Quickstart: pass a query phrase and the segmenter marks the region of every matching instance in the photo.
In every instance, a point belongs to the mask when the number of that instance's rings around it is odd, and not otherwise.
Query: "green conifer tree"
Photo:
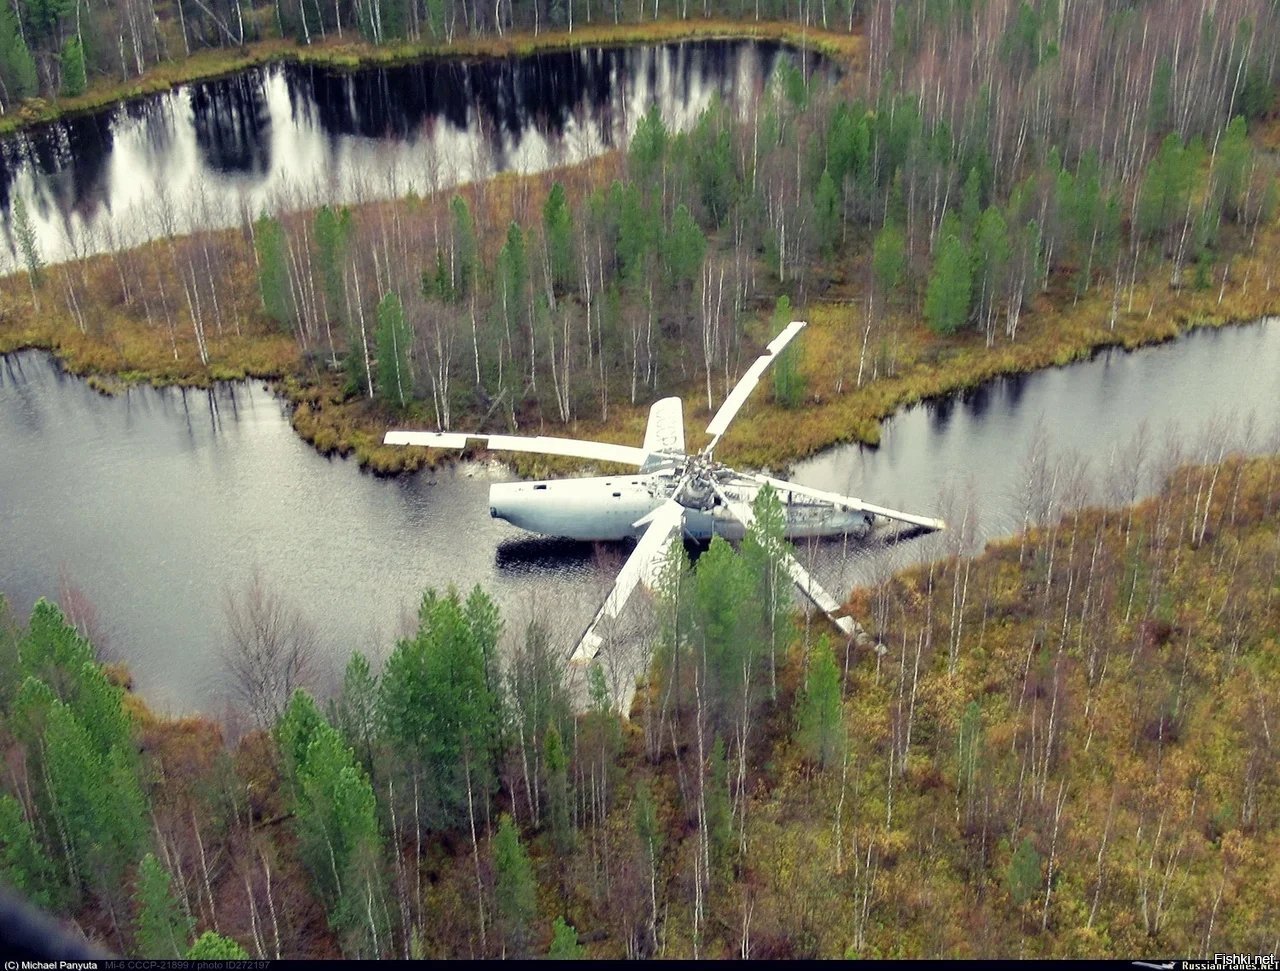
[[[1024,837],[1012,857],[1006,875],[1007,884],[1011,897],[1018,906],[1024,904],[1034,896],[1042,885],[1041,865],[1042,859],[1030,837]]]
[[[578,934],[575,928],[566,922],[563,917],[557,917],[553,927],[553,938],[548,954],[549,958],[561,960],[576,960],[585,958],[585,948],[578,943]]]
[[[71,36],[63,46],[60,59],[61,81],[61,94],[65,97],[74,97],[83,93],[87,84],[84,50],[79,36]]]
[[[234,940],[210,930],[205,932],[193,943],[186,956],[191,960],[225,961],[230,960],[249,960],[249,953]]]
[[[971,259],[968,245],[956,235],[948,234],[939,243],[933,270],[928,283],[924,310],[929,326],[937,333],[945,335],[952,334],[965,324],[968,317],[972,292],[972,274]]]
[[[139,957],[162,959],[180,959],[189,948],[194,922],[174,895],[170,875],[151,853],[146,853],[139,867],[135,900],[138,907],[134,954]]]
[[[572,214],[563,185],[557,181],[553,185],[544,204],[543,221],[548,260],[554,290],[558,295],[566,292],[574,281],[574,244]]]
[[[876,281],[886,301],[897,292],[905,277],[906,261],[905,238],[902,231],[895,223],[890,222],[885,224],[875,238],[873,245],[872,266]]]
[[[20,193],[13,196],[12,210],[14,235],[23,263],[27,270],[30,284],[33,294],[41,286],[43,263],[34,227],[31,222],[24,197]]]
[[[259,289],[264,311],[268,317],[283,329],[288,330],[292,320],[292,300],[290,292],[285,235],[284,229],[279,220],[263,213],[254,225],[254,241],[258,264]]]
[[[772,366],[773,387],[775,401],[783,407],[789,409],[798,407],[804,400],[806,389],[806,382],[799,369],[800,353],[800,346],[794,339],[776,359]],[[772,332],[777,335],[789,324],[792,314],[790,298],[784,294],[779,297],[776,303],[771,323]]]
[[[826,168],[822,172],[814,192],[814,231],[819,251],[828,260],[834,253],[836,245],[839,239],[842,216],[840,195],[830,169]]]
[[[510,816],[504,813],[501,817],[493,848],[496,885],[495,898],[505,942],[518,954],[523,951],[532,922],[536,915],[536,884],[531,864]]]
[[[841,757],[845,740],[840,672],[827,636],[819,638],[811,656],[803,691],[797,704],[796,739],[807,759],[825,769],[836,763]]]
[[[398,294],[391,290],[381,300],[377,309],[378,327],[376,340],[377,354],[378,395],[384,403],[402,409],[407,405],[412,396],[412,381],[408,356],[411,337],[404,316],[403,308]]]
[[[548,808],[552,841],[558,853],[565,857],[572,851],[574,840],[571,817],[570,794],[568,784],[568,759],[559,731],[553,723],[547,731],[544,749],[544,763],[546,771]]]
[[[0,793],[0,880],[20,893],[37,906],[48,908],[56,905],[63,895],[54,866],[24,814],[21,804],[7,793]]]

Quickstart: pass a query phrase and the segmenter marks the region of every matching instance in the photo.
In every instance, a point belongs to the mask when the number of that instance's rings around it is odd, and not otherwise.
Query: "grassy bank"
[[[914,567],[854,595],[850,606],[888,648],[884,655],[841,645],[833,658],[835,749],[820,757],[799,728],[815,644],[796,626],[778,676],[776,701],[760,702],[741,779],[723,777],[689,693],[670,702],[660,662],[629,724],[597,712],[579,716],[566,742],[569,770],[538,818],[523,798],[515,737],[508,739],[508,770],[472,829],[424,824],[393,797],[416,758],[379,736],[362,736],[339,714],[339,727],[368,763],[348,773],[378,799],[383,891],[393,903],[379,953],[435,957],[546,955],[557,917],[576,927],[587,957],[1080,958],[1145,953],[1268,952],[1280,917],[1280,778],[1272,727],[1280,674],[1279,456],[1175,469],[1154,497],[1130,509],[1066,508],[1063,518],[991,546],[979,557]],[[324,864],[306,856],[282,736],[199,719],[157,717],[135,696],[123,701],[150,815],[146,832],[175,873],[172,893],[191,917],[186,938],[212,925],[258,957],[337,957],[348,945],[322,904]],[[101,902],[117,889],[108,887],[55,907],[122,954],[138,954],[143,935],[133,856],[111,919]],[[517,935],[492,925],[504,893],[494,832],[500,811],[517,815],[533,888]],[[0,656],[7,657],[0,700],[8,706],[32,656],[0,598]],[[19,793],[24,765],[19,734],[4,738]],[[559,824],[549,805],[568,794],[576,810]],[[42,673],[71,680],[54,654]]]
[[[155,65],[141,77],[122,82],[97,78],[81,96],[51,100],[30,98],[17,111],[0,118],[0,135],[69,115],[95,111],[117,103],[168,90],[187,83],[221,77],[253,67],[276,63],[294,63],[343,70],[404,64],[431,58],[498,58],[587,47],[665,43],[686,40],[733,39],[775,40],[820,52],[854,69],[862,63],[863,41],[860,35],[804,28],[790,22],[712,19],[687,21],[665,20],[641,24],[589,25],[571,31],[514,32],[499,36],[461,36],[450,43],[436,42],[375,45],[359,40],[331,38],[304,46],[277,37],[248,44],[243,47],[200,51],[191,56]]]

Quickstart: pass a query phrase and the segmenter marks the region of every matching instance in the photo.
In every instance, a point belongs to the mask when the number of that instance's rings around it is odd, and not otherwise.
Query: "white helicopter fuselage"
[[[676,477],[670,470],[651,473],[495,484],[490,487],[490,514],[522,529],[542,535],[587,541],[611,541],[639,537],[646,525],[634,525],[667,501],[676,485]],[[785,533],[788,538],[864,535],[872,528],[873,517],[866,512],[846,509],[807,496],[780,494],[787,521]],[[715,534],[730,540],[742,539],[745,528],[713,493],[703,501],[685,506],[684,534],[692,540],[707,541]],[[752,504],[761,486],[735,482],[722,484],[721,488],[731,500]]]

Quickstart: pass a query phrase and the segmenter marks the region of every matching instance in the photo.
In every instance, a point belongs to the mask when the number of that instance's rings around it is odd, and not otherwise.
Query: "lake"
[[[224,597],[242,590],[255,568],[319,627],[329,667],[338,671],[355,648],[381,658],[412,617],[423,588],[480,584],[496,598],[510,629],[518,630],[536,613],[549,620],[567,652],[590,619],[629,548],[538,540],[488,515],[487,485],[511,478],[503,466],[472,464],[390,480],[363,474],[351,461],[321,457],[292,433],[283,404],[257,384],[222,385],[210,392],[139,387],[110,399],[60,372],[48,354],[29,352],[0,359],[0,588],[24,615],[38,596],[57,597],[61,581],[71,582],[94,606],[113,655],[129,664],[141,695],[161,711],[222,710]],[[1280,320],[1248,326],[1198,331],[1178,341],[1132,353],[1107,351],[1087,362],[993,383],[967,395],[909,408],[886,423],[880,448],[838,447],[795,467],[796,480],[924,514],[942,512],[957,526],[969,506],[975,548],[984,536],[1005,535],[1020,525],[1019,474],[1031,445],[1045,437],[1053,454],[1078,453],[1102,481],[1145,422],[1153,467],[1166,439],[1183,445],[1189,459],[1202,450],[1212,418],[1237,431],[1253,416],[1252,450],[1274,449],[1280,420]],[[820,578],[840,597],[851,584],[945,548],[949,533],[888,548],[826,543],[813,554]]]

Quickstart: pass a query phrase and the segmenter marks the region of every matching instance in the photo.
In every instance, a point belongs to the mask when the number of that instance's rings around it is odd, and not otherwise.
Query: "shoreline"
[[[570,474],[597,466],[571,458],[492,452],[476,444],[460,451],[375,445],[374,455],[384,452],[405,457],[403,461],[380,464],[355,441],[331,439],[324,424],[309,417],[319,411],[313,405],[326,394],[324,386],[300,383],[298,375],[247,371],[242,374],[191,380],[164,380],[124,377],[117,373],[78,369],[56,346],[34,344],[6,347],[0,335],[0,361],[29,352],[46,354],[61,372],[82,381],[100,396],[113,397],[143,383],[157,389],[208,390],[217,384],[262,382],[264,389],[290,408],[289,419],[294,432],[324,457],[355,460],[360,471],[384,478],[468,462],[499,461],[524,478],[537,478],[552,474]],[[1175,322],[1170,329],[1134,339],[1103,340],[1080,349],[1074,356],[1021,369],[997,369],[976,380],[959,380],[915,397],[906,396],[876,420],[874,435],[833,437],[807,452],[781,450],[783,468],[815,457],[827,450],[848,445],[878,448],[880,426],[914,406],[940,403],[1004,379],[1029,376],[1046,371],[1087,363],[1112,349],[1130,353],[1171,344],[1202,331],[1267,325],[1280,319],[1280,308],[1253,316],[1201,317]],[[606,426],[588,421],[568,426],[552,425],[562,432],[586,425],[602,439],[626,445],[641,439],[648,405],[617,409],[628,414]],[[740,415],[734,427],[750,428],[766,416],[758,411]],[[705,435],[695,425],[689,446],[693,450]],[[720,449],[731,457],[738,453],[730,441]],[[606,428],[617,428],[621,433],[608,438]],[[297,425],[301,407],[306,428]],[[781,471],[781,467],[765,466],[766,470]],[[635,434],[624,434],[635,425]]]
[[[189,84],[214,80],[249,69],[285,63],[347,71],[373,67],[394,67],[421,61],[518,57],[589,47],[613,48],[692,41],[739,40],[774,41],[817,52],[838,61],[846,68],[857,67],[862,53],[863,35],[803,27],[787,21],[741,21],[710,19],[694,21],[666,20],[638,24],[588,25],[572,31],[550,31],[456,38],[452,43],[430,42],[404,43],[379,46],[337,38],[303,46],[280,38],[255,41],[238,48],[203,50],[179,61],[158,63],[141,78],[93,85],[81,96],[50,101],[42,98],[29,98],[9,114],[0,117],[0,138],[63,118],[97,112]]]
[[[759,392],[739,417],[721,451],[731,464],[778,469],[843,443],[879,444],[882,422],[906,408],[974,388],[994,379],[1085,360],[1110,347],[1137,348],[1169,341],[1194,329],[1248,324],[1280,313],[1280,290],[1269,254],[1280,249],[1280,221],[1259,226],[1254,241],[1234,231],[1220,244],[1221,280],[1205,289],[1170,288],[1168,261],[1148,262],[1124,286],[1102,278],[1081,297],[1075,298],[1063,273],[1030,298],[1014,341],[1001,333],[990,348],[972,327],[944,337],[932,333],[907,299],[878,310],[877,347],[860,350],[865,311],[862,289],[844,279],[832,280],[795,313],[811,323],[799,343],[807,392],[801,406],[787,411]],[[147,331],[135,319],[119,318],[108,328],[85,333],[54,297],[36,313],[21,270],[14,270],[8,299],[0,299],[0,354],[26,349],[50,350],[65,371],[88,380],[93,389],[107,395],[135,383],[204,388],[219,380],[263,380],[289,405],[292,428],[321,455],[351,457],[374,475],[391,476],[452,462],[458,453],[381,445],[387,427],[431,423],[423,413],[396,415],[365,399],[344,397],[340,378],[301,353],[291,337],[265,326],[253,292],[238,293],[246,333],[210,338],[210,362],[197,362],[191,337]],[[795,26],[777,21],[734,25],[719,21],[667,22],[473,40],[449,52],[452,57],[552,49],[558,46],[651,43],[716,36],[767,37],[792,42]],[[528,415],[521,428],[623,443],[643,440],[649,399],[670,393],[684,396],[690,448],[706,442],[702,427],[711,413],[696,366],[655,389],[643,388],[635,405],[611,400],[607,420],[580,417],[567,423]],[[508,191],[541,190],[553,180],[586,174],[604,179],[620,165],[616,151],[581,163],[527,175],[501,174],[487,181]],[[507,461],[524,478],[582,470],[579,461],[518,454]],[[863,44],[861,36],[804,31],[807,43],[842,42],[846,48],[839,62],[849,67]],[[291,56],[334,58],[351,46],[293,49]],[[92,255],[82,272],[109,273],[107,263],[119,254]],[[402,51],[398,48],[361,50],[390,64]],[[1265,147],[1280,133],[1274,122],[1256,137]],[[763,309],[748,328],[760,345]],[[476,182],[442,191],[474,196]],[[753,296],[762,307],[775,295],[762,289]],[[469,415],[454,420],[455,429],[476,425]],[[146,257],[154,241],[127,252]],[[394,199],[368,203],[372,207],[395,205]],[[417,45],[413,56],[423,56],[430,45]],[[483,455],[478,446],[461,455]]]
[[[906,408],[975,388],[992,380],[1087,360],[1112,347],[1133,350],[1169,342],[1198,329],[1248,325],[1280,315],[1280,288],[1272,287],[1264,254],[1280,243],[1280,226],[1267,226],[1252,252],[1234,257],[1231,286],[1220,301],[1214,291],[1169,290],[1163,278],[1165,263],[1150,268],[1137,282],[1133,310],[1117,312],[1114,328],[1107,324],[1113,294],[1105,286],[1089,293],[1074,306],[1041,294],[1024,317],[1017,342],[1002,338],[989,349],[976,331],[938,338],[906,309],[893,313],[900,355],[896,373],[874,375],[855,388],[856,350],[847,350],[863,309],[858,300],[816,299],[796,313],[808,318],[800,367],[809,384],[805,403],[797,409],[785,410],[760,392],[739,416],[721,451],[728,463],[777,470],[841,444],[879,445],[882,422]],[[114,343],[101,336],[81,334],[62,314],[45,314],[41,326],[22,325],[20,312],[0,315],[0,356],[32,349],[49,352],[65,372],[86,380],[95,391],[109,395],[135,384],[206,389],[218,381],[260,380],[289,405],[293,430],[322,455],[354,458],[361,469],[380,476],[393,476],[485,454],[478,446],[461,453],[380,444],[386,428],[423,422],[411,416],[395,416],[362,398],[345,398],[340,377],[306,363],[289,336],[259,332],[222,342],[217,357],[204,367],[189,357],[176,363],[130,334]],[[546,421],[546,432],[626,444],[643,440],[650,393],[634,405],[611,402],[609,420]],[[683,395],[689,448],[705,444],[706,397],[696,375],[662,393]],[[585,468],[579,460],[518,454],[503,459],[523,478],[570,473]]]

